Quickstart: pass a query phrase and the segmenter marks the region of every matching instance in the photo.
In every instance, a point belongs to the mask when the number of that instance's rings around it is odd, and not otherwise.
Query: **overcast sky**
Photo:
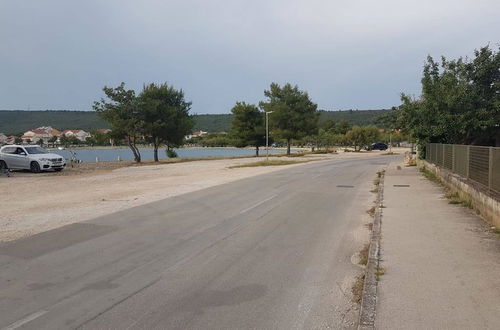
[[[321,109],[377,109],[399,105],[399,93],[419,94],[422,66],[427,55],[454,57],[473,54],[473,50],[487,44],[497,47],[500,40],[500,0],[223,0],[84,0],[0,0],[0,109],[63,109],[90,110],[93,102],[101,97],[103,85],[115,86],[122,82],[139,92],[145,82],[166,82],[184,90],[187,99],[193,102],[192,113],[228,113],[236,101],[257,102],[263,99],[263,92],[272,82],[297,84],[301,89],[306,90]]]

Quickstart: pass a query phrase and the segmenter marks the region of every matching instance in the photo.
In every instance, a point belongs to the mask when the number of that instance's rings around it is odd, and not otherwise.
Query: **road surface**
[[[351,263],[351,258],[363,243],[356,239],[369,200],[374,198],[369,192],[375,173],[395,157],[381,156],[358,159],[313,162],[175,197],[43,233],[21,240],[0,244],[0,329],[269,329],[334,328],[348,327],[355,314],[349,301],[349,289],[353,279],[360,272],[359,267]]]

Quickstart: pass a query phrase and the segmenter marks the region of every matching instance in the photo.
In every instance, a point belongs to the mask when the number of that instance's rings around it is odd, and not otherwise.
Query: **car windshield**
[[[44,154],[48,153],[48,151],[40,147],[25,147],[26,150],[28,154]]]

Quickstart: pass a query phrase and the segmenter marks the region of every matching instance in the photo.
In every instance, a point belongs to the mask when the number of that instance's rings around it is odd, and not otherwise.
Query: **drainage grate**
[[[393,187],[410,187],[410,185],[406,184],[397,184],[393,185]]]
[[[346,188],[354,188],[354,186],[352,185],[338,185],[335,187]]]

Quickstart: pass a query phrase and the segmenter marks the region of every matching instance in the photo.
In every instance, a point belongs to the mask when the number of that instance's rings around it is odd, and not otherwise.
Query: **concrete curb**
[[[384,182],[385,170],[383,170],[380,179],[378,193],[376,201],[376,207],[374,215],[374,219],[370,241],[370,245],[368,257],[368,261],[366,267],[364,284],[359,316],[358,323],[358,330],[370,329],[374,329],[374,326],[376,314],[377,290],[378,282],[376,274],[379,265],[380,253],[381,224],[383,200]]]

